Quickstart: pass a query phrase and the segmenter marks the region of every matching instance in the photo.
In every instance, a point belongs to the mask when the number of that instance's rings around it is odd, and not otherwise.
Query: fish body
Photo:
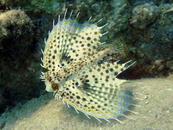
[[[59,19],[58,23],[54,26],[52,30],[49,34],[47,41],[45,41],[45,48],[43,52],[42,66],[48,70],[47,72],[42,72],[41,78],[45,83],[47,91],[55,93],[55,99],[61,99],[69,105],[73,106],[76,111],[80,111],[84,113],[87,117],[92,116],[99,120],[100,119],[104,119],[110,121],[107,119],[115,119],[119,121],[118,118],[120,116],[125,116],[124,113],[132,103],[133,95],[131,91],[127,89],[121,87],[122,82],[123,84],[127,80],[118,79],[117,76],[131,66],[126,63],[120,64],[117,62],[110,63],[108,62],[98,63],[110,50],[108,47],[100,51],[97,50],[103,43],[100,42],[100,38],[104,35],[100,32],[103,27],[98,27],[97,24],[86,22],[82,24],[78,23],[76,19],[66,18],[66,11],[63,20]]]

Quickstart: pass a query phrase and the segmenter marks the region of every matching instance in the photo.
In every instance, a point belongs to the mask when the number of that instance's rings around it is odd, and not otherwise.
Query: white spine
[[[76,20],[77,19],[80,13],[79,11],[76,16]]]
[[[91,20],[92,16],[88,19],[88,22]]]
[[[101,29],[108,25],[108,23],[104,24],[105,25],[98,27]]]
[[[73,9],[70,14],[69,18],[70,20],[73,13]]]
[[[102,22],[102,18],[95,23],[96,24],[98,24],[101,20]]]
[[[64,15],[64,21],[66,18],[67,10],[66,8]]]

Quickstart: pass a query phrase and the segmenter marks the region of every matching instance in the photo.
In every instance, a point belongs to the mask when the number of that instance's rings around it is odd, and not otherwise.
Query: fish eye
[[[53,82],[50,84],[52,85],[52,89],[55,91],[57,91],[59,89],[59,85],[57,83]]]

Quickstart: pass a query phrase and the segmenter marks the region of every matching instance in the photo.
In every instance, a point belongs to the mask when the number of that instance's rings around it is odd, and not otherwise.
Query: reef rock
[[[157,6],[147,3],[144,3],[146,4],[139,5],[135,7],[132,11],[132,18],[130,20],[130,24],[134,27],[141,29],[143,29],[148,25],[154,22],[157,16],[158,16],[159,10]]]

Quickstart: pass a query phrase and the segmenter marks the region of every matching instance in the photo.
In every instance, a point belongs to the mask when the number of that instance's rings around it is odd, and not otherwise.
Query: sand
[[[29,101],[24,105],[18,104],[15,108],[8,112],[3,113],[0,119],[0,129],[5,130],[114,130],[112,129],[121,130],[173,130],[173,75],[166,78],[162,78],[146,79],[135,80],[130,83],[123,84],[124,87],[127,87],[133,91],[136,99],[135,101],[137,106],[132,108],[131,110],[139,113],[140,114],[127,113],[127,116],[136,120],[129,119],[124,117],[119,119],[125,123],[120,123],[115,120],[110,120],[110,123],[107,122],[102,119],[102,123],[93,118],[89,119],[83,114],[81,113],[78,114],[72,107],[68,108],[67,105],[62,103],[62,101],[55,101],[53,97],[52,93],[45,92],[41,97],[33,99]]]

